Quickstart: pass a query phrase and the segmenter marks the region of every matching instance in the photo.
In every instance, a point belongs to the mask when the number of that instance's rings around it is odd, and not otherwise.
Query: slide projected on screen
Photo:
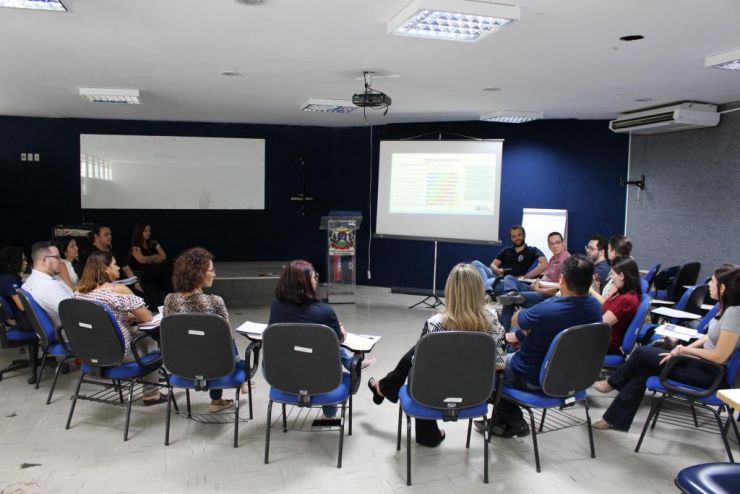
[[[81,205],[83,209],[226,209],[231,210],[264,209],[265,143],[264,139],[219,138],[163,136],[104,135],[82,134],[80,138],[80,159]]]
[[[458,214],[489,215],[493,214],[495,195],[490,185],[495,183],[494,168],[490,163],[495,163],[496,154],[479,154],[449,153],[443,154],[399,153],[392,155],[391,172],[390,213],[427,214],[431,212],[439,214]]]
[[[380,235],[477,242],[499,242],[498,234],[502,141],[381,141],[376,233]]]

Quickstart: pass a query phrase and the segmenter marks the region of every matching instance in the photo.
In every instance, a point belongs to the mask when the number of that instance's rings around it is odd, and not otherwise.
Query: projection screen
[[[264,209],[265,197],[265,141],[260,139],[82,134],[80,140],[81,208],[86,209]]]
[[[500,190],[503,140],[489,140],[485,141],[380,141],[380,152],[376,236],[405,237],[446,241],[485,243],[498,243]]]

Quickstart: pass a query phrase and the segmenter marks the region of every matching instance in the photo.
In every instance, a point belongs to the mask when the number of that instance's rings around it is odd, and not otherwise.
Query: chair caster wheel
[[[62,364],[60,371],[64,376],[70,372],[70,368],[69,364],[65,364]]]
[[[36,376],[32,376],[28,378],[27,381],[28,384],[31,385],[35,384],[37,380],[37,378]]]

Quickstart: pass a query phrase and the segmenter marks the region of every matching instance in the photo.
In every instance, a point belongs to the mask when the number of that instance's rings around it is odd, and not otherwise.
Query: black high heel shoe
[[[381,405],[384,400],[384,396],[378,393],[375,387],[376,380],[375,379],[371,377],[368,381],[368,386],[371,391],[373,395],[373,402],[377,405]]]

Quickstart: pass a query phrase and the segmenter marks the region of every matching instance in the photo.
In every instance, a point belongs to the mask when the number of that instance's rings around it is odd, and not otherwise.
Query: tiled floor
[[[205,425],[173,418],[171,446],[164,447],[164,406],[146,408],[134,406],[129,442],[122,442],[123,410],[84,402],[78,404],[70,431],[63,429],[77,371],[61,377],[51,406],[44,405],[50,379],[45,378],[38,392],[25,383],[26,374],[9,375],[0,384],[0,493],[141,492],[311,492],[330,493],[416,491],[428,493],[457,492],[555,493],[564,492],[676,492],[673,482],[677,470],[692,464],[727,460],[718,435],[696,432],[659,423],[637,455],[633,451],[647,412],[648,397],[629,433],[595,431],[597,458],[589,459],[586,426],[574,427],[538,436],[543,473],[535,473],[531,438],[492,440],[491,484],[482,484],[482,437],[474,433],[470,451],[465,449],[465,423],[443,424],[448,439],[437,449],[413,446],[413,487],[405,486],[405,450],[395,452],[397,408],[390,404],[374,405],[363,382],[355,401],[354,434],[345,438],[342,469],[336,469],[337,435],[332,433],[273,432],[269,465],[263,463],[267,387],[260,374],[255,381],[255,420],[240,427],[239,449],[232,448],[233,428],[229,425]],[[415,341],[430,310],[406,308],[419,297],[392,295],[386,289],[361,287],[356,305],[334,306],[349,331],[383,335],[373,354],[379,362],[362,377],[383,376]],[[242,310],[231,308],[232,323],[237,324],[245,320],[266,321],[268,309]],[[610,397],[591,397],[592,418],[599,418]],[[206,393],[197,393],[196,407],[204,411],[208,401]],[[5,349],[0,354],[0,367],[17,355]],[[583,407],[571,412],[582,417]]]

